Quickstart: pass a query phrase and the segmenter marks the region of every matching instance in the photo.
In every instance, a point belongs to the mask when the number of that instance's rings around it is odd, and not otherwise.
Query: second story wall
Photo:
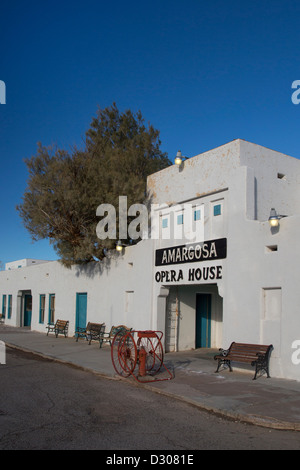
[[[166,246],[170,242],[176,242],[200,241],[227,236],[229,224],[233,228],[241,219],[267,221],[272,207],[281,215],[288,215],[299,214],[299,198],[300,160],[242,140],[236,140],[223,146],[192,158],[184,162],[180,169],[175,165],[152,175],[148,179],[148,189],[150,201],[153,208],[155,227],[154,233],[159,246]]]

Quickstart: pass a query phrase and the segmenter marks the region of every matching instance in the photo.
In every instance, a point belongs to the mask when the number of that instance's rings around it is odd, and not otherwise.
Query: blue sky
[[[141,110],[146,122],[150,122],[160,131],[161,147],[173,159],[179,148],[184,155],[192,156],[239,138],[300,158],[300,106],[292,103],[292,82],[300,79],[300,2],[287,0],[215,1],[188,0],[114,1],[91,0],[79,1],[34,0],[12,1],[2,0],[0,14],[0,79],[6,83],[6,105],[0,105],[0,155],[1,161],[0,184],[1,195],[0,204],[2,221],[0,235],[0,259],[3,263],[23,258],[57,259],[47,240],[33,244],[15,208],[20,203],[26,187],[27,173],[24,159],[36,154],[37,141],[46,146],[54,144],[67,149],[75,144],[80,145],[98,106],[103,108],[115,102],[121,111],[129,108],[133,111]]]

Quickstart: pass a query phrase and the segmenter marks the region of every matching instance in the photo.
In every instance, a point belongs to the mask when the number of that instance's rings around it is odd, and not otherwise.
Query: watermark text
[[[296,89],[292,94],[291,99],[293,104],[298,105],[300,102],[300,80],[294,80],[292,84],[292,89]]]
[[[127,196],[119,196],[119,205],[117,209],[112,204],[103,204],[99,205],[96,211],[96,215],[101,218],[97,225],[96,229],[97,237],[102,240],[109,239],[114,240],[118,239],[123,240],[129,239],[133,240],[144,239],[160,239],[168,240],[173,239],[194,241],[203,239],[204,235],[204,212],[203,207],[192,204],[178,204],[170,207],[166,204],[153,204],[149,207],[143,204],[132,204],[128,209],[127,204]]]
[[[0,104],[6,104],[6,86],[4,81],[0,80]]]
[[[0,340],[0,364],[6,364],[6,349],[5,344],[4,342]]]

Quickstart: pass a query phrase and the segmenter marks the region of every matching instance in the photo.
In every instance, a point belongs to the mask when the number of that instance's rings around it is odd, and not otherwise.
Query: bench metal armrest
[[[263,353],[260,353],[260,352],[256,354],[257,358],[254,362],[253,360],[253,363],[258,362],[258,363],[262,363],[267,361],[267,355]]]
[[[220,354],[218,354],[224,357],[226,357],[229,353],[230,349],[224,349],[220,348],[219,351]]]

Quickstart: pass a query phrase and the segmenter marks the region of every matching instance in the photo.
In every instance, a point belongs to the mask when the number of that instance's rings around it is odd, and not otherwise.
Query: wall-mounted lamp
[[[279,226],[279,222],[281,218],[286,217],[285,215],[281,215],[277,214],[276,210],[273,208],[271,208],[270,215],[268,220],[271,227],[277,227]]]
[[[132,245],[132,241],[131,239],[129,244],[122,244],[122,243],[119,239],[116,244],[116,249],[118,252],[122,252],[123,248],[125,248]]]
[[[116,250],[119,252],[121,252],[123,248],[123,246],[120,240],[118,240],[116,244]]]
[[[189,159],[187,158],[189,157],[182,156],[182,154],[180,150],[179,150],[176,155],[175,159],[175,163],[178,167],[179,166],[182,164],[183,160]]]

